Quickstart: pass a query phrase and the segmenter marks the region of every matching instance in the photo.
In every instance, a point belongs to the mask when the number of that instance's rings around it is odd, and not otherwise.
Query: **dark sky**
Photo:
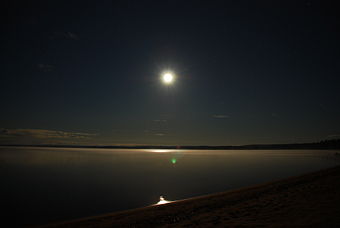
[[[165,145],[233,145],[259,143],[283,143],[316,141],[340,136],[340,86],[339,9],[330,1],[297,0],[291,1],[175,1],[68,1],[6,1],[2,3],[4,19],[1,24],[1,81],[0,144],[16,143],[33,144],[39,143],[127,145],[142,144]],[[172,86],[164,86],[160,80],[160,74],[165,68],[176,72],[177,79]]]

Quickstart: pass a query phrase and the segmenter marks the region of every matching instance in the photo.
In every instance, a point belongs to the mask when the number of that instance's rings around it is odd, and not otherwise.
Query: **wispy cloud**
[[[79,40],[79,36],[76,33],[68,31],[66,32],[55,32],[53,33],[53,37],[58,38],[63,38],[75,40]]]
[[[67,32],[63,34],[65,35],[65,37],[76,40],[79,40],[78,34],[77,36],[75,33],[71,32]]]
[[[157,133],[154,135],[159,136],[164,136],[166,134],[162,133]]]
[[[230,117],[227,115],[217,114],[215,114],[211,117],[213,118],[220,119],[225,119]]]
[[[37,64],[38,69],[43,72],[50,72],[54,70],[55,68],[55,66],[48,64],[38,63],[40,64]]]
[[[1,130],[0,128],[0,137],[29,137],[43,139],[52,139],[50,138],[57,139],[87,139],[97,135],[98,134],[79,132],[59,131],[54,130],[36,129],[6,129],[2,128]]]
[[[271,117],[276,118],[280,116],[278,114],[273,112],[272,114],[271,112]]]

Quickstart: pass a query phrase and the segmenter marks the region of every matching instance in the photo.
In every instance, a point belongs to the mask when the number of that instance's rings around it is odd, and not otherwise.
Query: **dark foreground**
[[[153,206],[127,211],[86,218],[67,222],[49,225],[48,227],[153,227],[224,227],[245,226],[252,227],[256,226],[277,227],[299,227],[303,226],[308,227],[340,227],[340,166],[333,168],[305,175],[245,188],[212,195],[189,199],[163,205]]]

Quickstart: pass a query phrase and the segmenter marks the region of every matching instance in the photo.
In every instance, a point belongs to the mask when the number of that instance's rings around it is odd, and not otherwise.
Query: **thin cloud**
[[[52,139],[50,138],[57,139],[87,139],[97,135],[98,134],[79,132],[59,131],[54,130],[36,129],[0,129],[0,137],[29,137],[43,139]]]
[[[220,119],[225,119],[230,117],[227,115],[215,114],[211,117],[213,118]]]
[[[161,133],[157,133],[154,135],[159,136],[164,136],[166,134]]]
[[[164,123],[168,121],[164,119],[156,119],[152,121],[155,121],[153,122]]]
[[[340,138],[340,134],[335,134],[333,135],[329,135],[325,138],[329,139],[333,139]]]

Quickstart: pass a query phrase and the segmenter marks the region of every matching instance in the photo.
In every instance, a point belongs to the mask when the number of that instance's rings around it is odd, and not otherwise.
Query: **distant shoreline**
[[[64,148],[81,148],[116,149],[180,149],[203,150],[274,150],[272,149],[279,150],[287,150],[292,149],[296,150],[303,149],[323,149],[327,150],[340,149],[340,139],[336,139],[334,140],[326,140],[318,142],[310,143],[305,143],[283,144],[257,144],[249,145],[231,146],[233,145],[227,146],[209,146],[203,145],[199,146],[185,145],[175,145],[155,146],[151,145],[133,146],[117,146],[111,145],[105,146],[101,145],[95,146],[96,145],[91,146],[81,145],[61,145],[39,144],[35,145],[31,144],[26,145],[18,144],[8,144],[0,145],[2,147],[41,147]]]
[[[57,228],[96,227],[106,228],[113,227],[214,227],[233,227],[237,226],[248,227],[260,226],[265,227],[340,227],[340,196],[338,193],[340,190],[340,166],[335,167],[299,176],[292,177],[275,181],[220,193],[176,201],[172,203],[135,209],[79,219],[46,225],[41,227],[53,227]]]

